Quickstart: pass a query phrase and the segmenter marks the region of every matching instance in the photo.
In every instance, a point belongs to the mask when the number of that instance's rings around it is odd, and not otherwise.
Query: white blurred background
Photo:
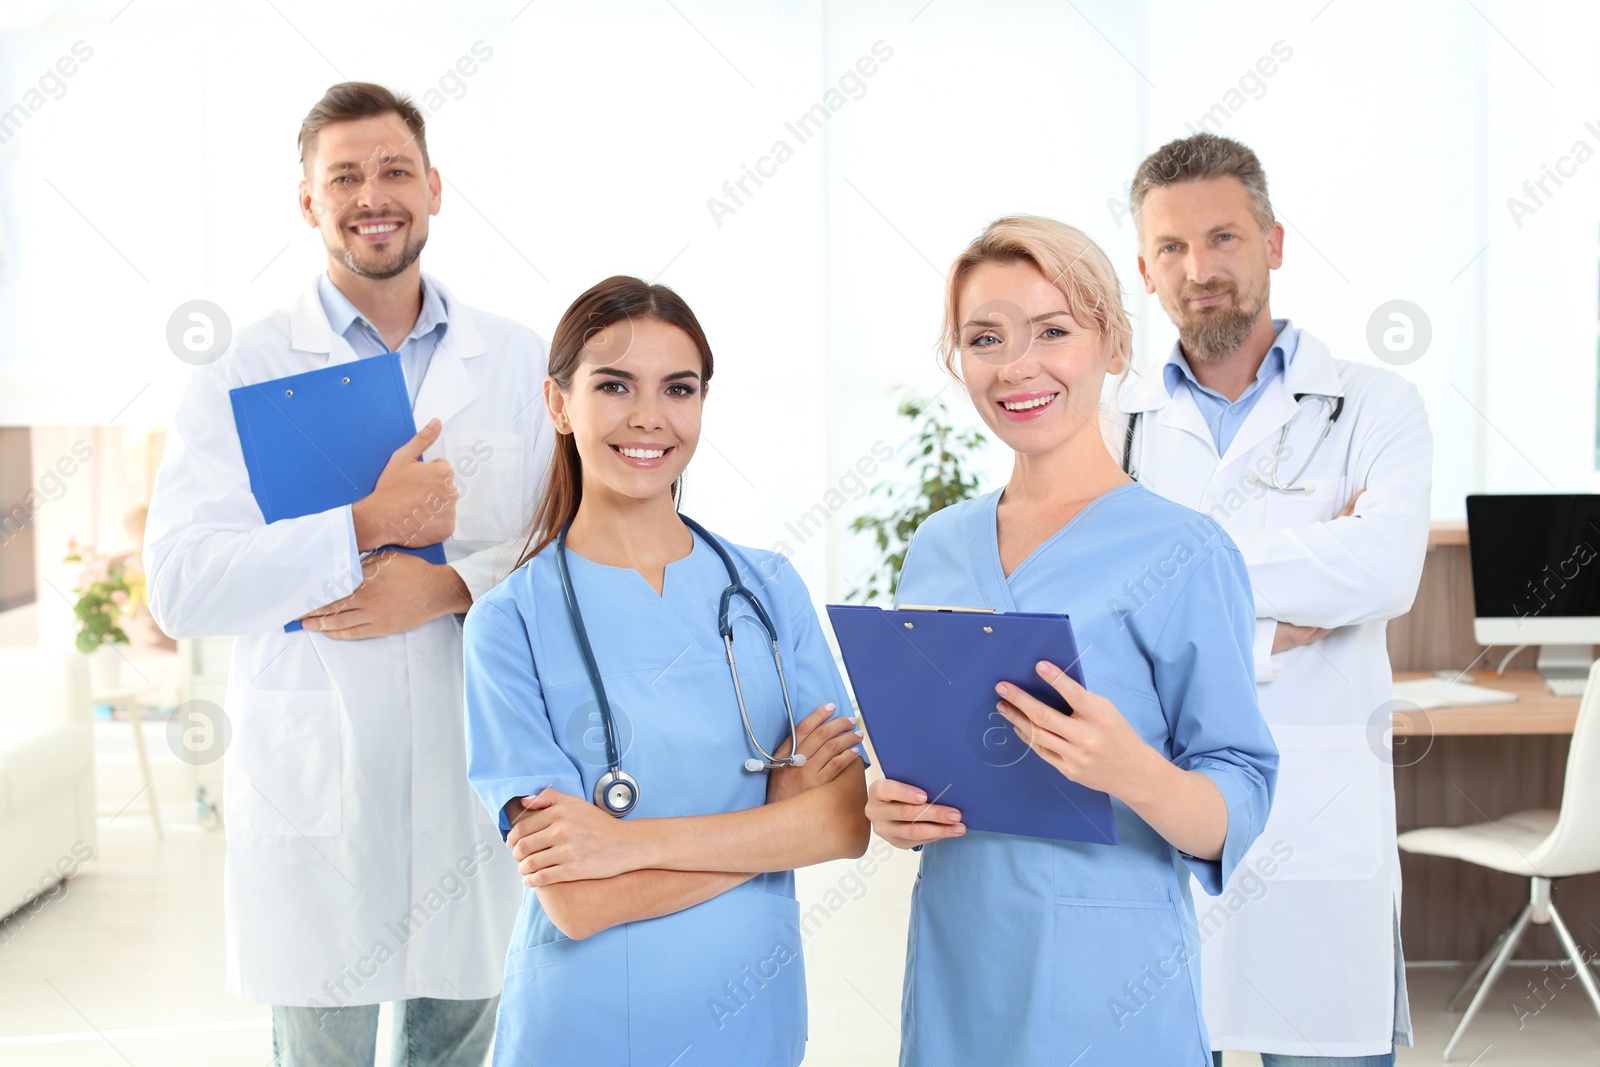
[[[820,598],[842,596],[874,562],[866,542],[844,528],[862,508],[850,469],[879,440],[898,445],[909,428],[893,415],[898,390],[925,397],[946,384],[933,359],[943,268],[984,223],[1005,212],[1041,212],[1080,225],[1109,250],[1127,288],[1142,368],[1164,359],[1174,333],[1139,283],[1124,189],[1141,157],[1161,143],[1203,127],[1245,140],[1261,154],[1288,237],[1273,308],[1327,339],[1342,359],[1375,360],[1365,341],[1368,315],[1391,298],[1416,302],[1432,321],[1429,351],[1401,371],[1421,387],[1436,436],[1435,517],[1460,518],[1469,491],[1587,490],[1593,480],[1600,161],[1574,162],[1538,205],[1523,191],[1581,143],[1600,151],[1600,67],[1592,57],[1600,16],[1590,5],[1469,2],[1142,3],[890,2],[747,4],[681,0],[328,4],[297,0],[10,2],[0,7],[0,107],[25,100],[61,57],[92,50],[0,143],[0,425],[116,427],[124,456],[169,419],[187,369],[165,346],[166,318],[184,300],[211,298],[239,325],[289,301],[323,262],[322,246],[295,210],[297,123],[330,82],[372,79],[412,93],[428,113],[430,151],[446,185],[424,265],[465,300],[549,330],[571,298],[607,273],[632,272],[678,287],[705,322],[720,363],[704,448],[689,481],[692,512],[739,541],[788,547]],[[729,213],[707,207],[782,139],[793,154]],[[845,79],[844,104],[803,144],[787,127]],[[786,529],[844,479],[844,500],[821,535]],[[56,513],[90,505],[86,478],[37,516],[43,548]],[[119,533],[122,515],[91,511],[86,518]],[[1005,473],[1004,456],[990,457],[985,484]]]
[[[136,548],[137,523],[187,368],[166,346],[167,317],[188,299],[214,300],[237,327],[293,299],[325,262],[321,242],[296,211],[296,135],[301,118],[331,82],[370,79],[410,93],[427,112],[429,148],[445,189],[423,265],[466,302],[523,320],[547,336],[571,298],[609,273],[631,272],[678,288],[704,322],[719,362],[701,451],[689,475],[686,511],[737,541],[789,551],[819,602],[843,598],[878,562],[867,538],[848,531],[871,481],[904,479],[904,453],[863,480],[854,471],[878,442],[899,446],[911,428],[894,414],[899,399],[943,394],[962,426],[977,420],[934,360],[944,267],[989,219],[1022,211],[1076,223],[1108,250],[1124,282],[1141,370],[1163,361],[1175,333],[1139,283],[1124,190],[1143,155],[1202,127],[1246,141],[1261,155],[1287,236],[1272,309],[1328,340],[1338,358],[1375,362],[1367,320],[1387,300],[1413,301],[1432,324],[1427,352],[1398,370],[1421,388],[1435,435],[1434,518],[1461,518],[1468,492],[1592,491],[1596,482],[1596,339],[1600,202],[1600,11],[1594,5],[1497,0],[1282,0],[1209,4],[1107,0],[797,0],[761,4],[690,0],[468,0],[347,5],[308,0],[5,0],[0,5],[0,428],[13,462],[3,508],[44,485],[26,531],[7,526],[0,566],[24,592],[1,598],[0,644],[70,644],[72,566],[59,563],[69,537],[112,551]],[[788,124],[831,100],[827,123],[803,143]],[[984,489],[1004,479],[1007,457],[991,449],[979,460]],[[85,441],[95,458],[52,480],[47,470]],[[758,167],[769,173],[733,200],[725,187]]]

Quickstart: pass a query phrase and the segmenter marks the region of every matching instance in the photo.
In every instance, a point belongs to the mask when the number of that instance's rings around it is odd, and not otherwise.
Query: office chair
[[[1553,879],[1600,871],[1600,664],[1598,660],[1590,670],[1572,735],[1560,810],[1528,810],[1474,826],[1420,828],[1399,835],[1398,846],[1407,852],[1454,858],[1530,879],[1530,901],[1499,936],[1446,1006],[1452,1012],[1460,998],[1483,979],[1444,1050],[1443,1059],[1447,1061],[1512,956],[1529,923],[1551,924],[1594,1007],[1600,1013],[1600,991],[1593,971],[1550,897]]]

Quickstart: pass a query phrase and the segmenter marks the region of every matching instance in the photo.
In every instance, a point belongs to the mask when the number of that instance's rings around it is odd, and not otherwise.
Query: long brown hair
[[[548,375],[564,394],[570,389],[574,373],[585,360],[586,347],[594,335],[614,324],[650,318],[681,330],[692,340],[701,357],[701,387],[708,385],[713,373],[713,355],[701,325],[685,301],[670,287],[648,283],[634,276],[616,275],[603,280],[578,297],[565,312],[557,326],[550,347]],[[582,497],[582,463],[572,434],[557,433],[550,466],[518,563],[518,568],[551,544],[577,513]]]

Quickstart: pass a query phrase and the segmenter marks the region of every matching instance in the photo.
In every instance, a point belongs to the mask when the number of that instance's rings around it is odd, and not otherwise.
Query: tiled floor
[[[270,1044],[266,1009],[237,1002],[220,992],[222,960],[219,878],[224,842],[197,828],[191,807],[168,804],[164,810],[169,837],[158,845],[147,818],[133,810],[102,824],[99,853],[64,895],[27,920],[0,927],[0,1065],[109,1065],[113,1067],[270,1067]],[[806,946],[811,996],[810,1067],[882,1067],[895,1062],[904,930],[915,856],[897,852],[866,877],[843,862],[801,872],[803,906],[822,900],[831,912]],[[1600,1063],[1600,1019],[1574,985],[1519,1027],[1509,1003],[1522,982],[1514,973],[1475,1023],[1455,1062],[1464,1064],[1539,1067]],[[1461,973],[1455,969],[1415,968],[1410,977],[1420,1047],[1400,1054],[1400,1064],[1435,1064],[1453,1020],[1441,1008]],[[1257,1064],[1255,1056],[1229,1055],[1228,1067]],[[380,1035],[380,1062],[386,1062],[386,1042]]]

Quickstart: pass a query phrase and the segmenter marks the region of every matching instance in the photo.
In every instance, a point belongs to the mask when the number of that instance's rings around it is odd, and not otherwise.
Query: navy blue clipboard
[[[827,605],[828,614],[840,646],[865,727],[887,778],[917,785],[933,802],[958,808],[968,829],[1087,843],[1116,844],[1117,836],[1108,795],[1071,782],[1025,745],[996,709],[995,685],[1004,679],[1061,711],[1067,708],[1059,694],[1039,677],[1033,665],[1043,658],[1062,667],[1082,685],[1083,678],[1070,621],[1065,614],[983,613],[953,609],[906,609],[889,611],[869,606]]]
[[[390,353],[232,389],[230,399],[253,494],[267,523],[316,513],[354,503],[371,493],[391,455],[417,433],[398,353]],[[406,552],[442,566],[446,561],[442,543],[415,549],[388,545],[382,550]],[[303,629],[297,618],[284,626],[285,633]]]

